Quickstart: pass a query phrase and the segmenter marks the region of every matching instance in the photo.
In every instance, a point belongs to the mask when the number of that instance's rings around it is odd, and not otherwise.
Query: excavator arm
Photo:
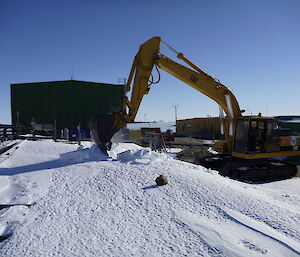
[[[139,51],[135,57],[128,79],[127,83],[124,87],[125,93],[131,92],[131,98],[124,96],[122,103],[122,107],[120,112],[109,115],[98,115],[92,118],[90,127],[93,136],[99,148],[106,153],[110,146],[110,141],[114,134],[128,123],[133,122],[135,118],[144,95],[148,93],[153,82],[152,71],[154,67],[162,69],[215,101],[226,114],[224,121],[224,129],[226,141],[228,149],[232,149],[233,136],[236,119],[241,116],[241,111],[238,103],[232,92],[225,86],[202,70],[185,57],[182,53],[177,53],[177,57],[191,67],[184,66],[161,54],[160,51],[161,37],[153,37],[140,46]]]

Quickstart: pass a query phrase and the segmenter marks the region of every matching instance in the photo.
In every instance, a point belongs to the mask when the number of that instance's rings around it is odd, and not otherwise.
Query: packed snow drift
[[[300,178],[296,177],[288,180],[257,184],[249,184],[222,177],[216,172],[174,159],[174,155],[167,153],[159,153],[131,144],[122,143],[113,146],[109,157],[102,155],[94,145],[86,143],[82,147],[72,144],[46,141],[22,141],[7,153],[0,156],[0,213],[0,256],[231,256],[300,256],[300,209],[299,204]],[[161,174],[168,178],[169,184],[160,187],[156,186],[155,180]]]

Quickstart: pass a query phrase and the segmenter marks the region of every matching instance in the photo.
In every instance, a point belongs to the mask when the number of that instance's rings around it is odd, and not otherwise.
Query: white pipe
[[[229,135],[232,136],[233,136],[233,124],[231,119],[230,118],[229,125]]]
[[[221,134],[224,135],[224,112],[221,106],[219,104],[219,113],[221,128],[220,126]]]
[[[234,117],[232,105],[231,99],[229,94],[225,94],[225,98],[227,107],[229,114],[229,135],[232,136],[233,136],[233,127],[232,120]]]
[[[228,110],[230,118],[234,118],[233,110],[232,105],[231,99],[229,94],[225,94],[226,105],[227,105]]]

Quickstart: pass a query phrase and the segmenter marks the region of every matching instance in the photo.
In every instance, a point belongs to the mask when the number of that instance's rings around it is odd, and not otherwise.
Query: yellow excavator
[[[160,76],[159,70],[161,69],[172,75],[215,101],[220,106],[220,112],[221,124],[225,137],[225,141],[216,141],[213,146],[213,150],[217,151],[220,154],[198,158],[197,163],[206,167],[218,170],[222,175],[244,180],[266,180],[291,177],[297,173],[297,164],[286,157],[295,157],[300,156],[300,137],[294,136],[289,136],[281,137],[279,133],[279,123],[277,119],[272,117],[252,116],[242,116],[243,110],[241,110],[237,100],[233,94],[227,87],[195,65],[181,53],[177,52],[158,37],[153,37],[140,46],[139,50],[134,59],[133,64],[127,82],[124,88],[125,93],[131,93],[131,100],[125,95],[122,100],[122,106],[121,111],[110,115],[96,115],[91,119],[90,126],[92,135],[98,147],[105,153],[111,148],[111,139],[115,133],[130,123],[134,122],[135,118],[144,95],[148,93],[152,84],[158,83],[153,81],[152,71],[155,68]],[[189,67],[180,64],[160,53],[160,45],[163,44],[176,53],[178,58],[188,65]]]

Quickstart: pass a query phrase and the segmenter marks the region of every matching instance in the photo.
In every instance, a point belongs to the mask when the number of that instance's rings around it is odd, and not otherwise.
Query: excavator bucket
[[[91,133],[94,140],[99,149],[105,154],[108,155],[108,152],[111,148],[111,144],[112,146],[111,140],[113,136],[120,128],[118,125],[118,123],[113,115],[96,115],[91,118],[91,119],[89,123]]]

